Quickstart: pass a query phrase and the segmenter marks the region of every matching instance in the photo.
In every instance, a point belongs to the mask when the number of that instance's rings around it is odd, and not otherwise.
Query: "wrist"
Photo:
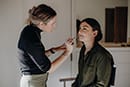
[[[51,47],[50,52],[53,54],[55,54],[56,51],[52,48]]]
[[[64,51],[63,55],[65,56],[69,56],[70,54],[70,52],[68,51]]]

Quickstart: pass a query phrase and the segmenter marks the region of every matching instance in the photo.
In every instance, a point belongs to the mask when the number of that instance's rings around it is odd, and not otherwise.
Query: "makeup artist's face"
[[[40,25],[41,26],[41,30],[42,30],[46,32],[52,32],[56,25],[56,16],[53,18],[47,23],[46,24],[42,22]]]

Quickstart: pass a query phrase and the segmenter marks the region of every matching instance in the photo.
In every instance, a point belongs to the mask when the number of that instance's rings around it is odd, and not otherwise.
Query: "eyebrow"
[[[82,27],[88,27],[88,25],[82,25],[84,26],[79,26]]]

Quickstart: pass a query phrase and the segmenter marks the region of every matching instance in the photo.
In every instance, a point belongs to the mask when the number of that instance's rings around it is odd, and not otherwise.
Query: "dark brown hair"
[[[37,23],[38,25],[40,21],[41,23],[41,21],[46,24],[47,23],[54,17],[56,16],[56,11],[49,6],[48,6],[44,4],[41,4],[36,7],[35,6],[31,9],[29,11],[29,20],[28,18],[29,23],[37,25]]]

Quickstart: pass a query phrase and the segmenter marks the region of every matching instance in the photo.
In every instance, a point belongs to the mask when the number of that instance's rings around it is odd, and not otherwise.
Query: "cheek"
[[[80,36],[85,36],[83,37],[87,36],[87,33],[86,32],[82,32],[82,31],[77,34]]]
[[[49,25],[48,28],[49,31],[53,31],[53,30],[55,27],[56,26]]]
[[[56,27],[56,23],[54,23],[52,25],[54,29]]]
[[[50,26],[47,25],[43,27],[43,30],[46,32],[50,32],[51,30]]]

